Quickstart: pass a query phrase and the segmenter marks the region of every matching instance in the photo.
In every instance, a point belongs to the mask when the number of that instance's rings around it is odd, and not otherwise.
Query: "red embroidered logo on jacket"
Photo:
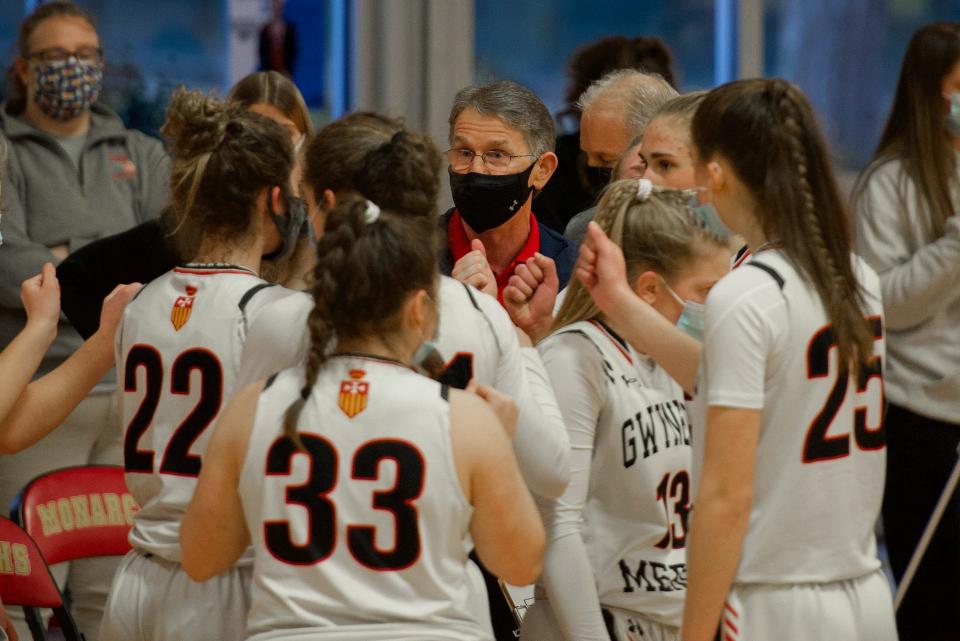
[[[134,162],[125,154],[116,154],[108,156],[111,166],[111,177],[114,179],[130,179],[136,177],[137,173],[137,168]]]
[[[367,402],[367,398],[369,391],[369,382],[361,380],[367,373],[361,369],[351,369],[348,373],[351,380],[343,380],[340,385],[339,402],[339,406],[344,413],[350,418],[354,417],[365,409]]]
[[[170,318],[175,331],[179,331],[188,321],[190,317],[197,290],[195,286],[186,286],[186,296],[179,296],[175,301],[172,308]]]

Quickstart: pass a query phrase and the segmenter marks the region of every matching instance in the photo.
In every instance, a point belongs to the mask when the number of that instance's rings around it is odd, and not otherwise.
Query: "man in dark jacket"
[[[577,257],[570,243],[559,234],[538,222],[533,212],[534,195],[544,187],[557,167],[557,157],[553,150],[555,138],[551,116],[542,101],[529,90],[513,82],[501,81],[489,85],[468,87],[457,93],[449,119],[451,148],[447,153],[451,191],[455,206],[441,218],[446,244],[441,259],[441,271],[504,301],[504,294],[513,276],[526,276],[530,282],[557,279],[556,287],[564,287],[570,276]],[[509,294],[506,306],[518,325],[523,325],[510,305]]]

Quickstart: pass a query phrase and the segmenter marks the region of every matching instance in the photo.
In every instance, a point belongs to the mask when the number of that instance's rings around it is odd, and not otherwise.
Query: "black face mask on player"
[[[289,256],[295,249],[299,236],[309,233],[310,224],[307,218],[307,210],[305,202],[300,198],[292,196],[289,192],[284,191],[283,195],[287,205],[286,215],[277,214],[272,208],[272,202],[270,205],[270,216],[281,238],[281,243],[277,249],[262,257],[267,260],[277,260]]]
[[[522,208],[533,190],[533,186],[527,185],[536,161],[525,170],[516,174],[494,175],[471,172],[463,174],[449,170],[451,193],[456,209],[474,232],[480,233],[498,227],[506,222]]]

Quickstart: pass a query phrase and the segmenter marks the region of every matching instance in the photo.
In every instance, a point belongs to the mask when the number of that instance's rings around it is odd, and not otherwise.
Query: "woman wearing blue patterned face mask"
[[[169,161],[160,141],[124,127],[119,117],[97,99],[100,92],[103,58],[101,43],[92,17],[74,2],[52,1],[41,4],[20,24],[16,58],[10,72],[10,86],[0,110],[0,133],[7,142],[6,177],[3,187],[3,246],[0,250],[0,334],[6,342],[31,323],[29,302],[21,299],[21,283],[42,272],[45,286],[58,282],[53,267],[92,240],[126,231],[141,222],[156,218],[168,200]],[[34,445],[0,462],[0,504],[8,504],[29,480],[52,469],[95,462],[119,463],[119,423],[113,397],[112,340],[106,340],[106,359],[90,360],[75,328],[55,311],[48,348],[39,351],[38,367],[22,368],[28,381],[34,370],[41,377],[62,371],[60,366],[80,356],[102,370],[87,381],[88,394],[80,394],[68,404],[62,394],[56,410],[75,406],[74,411],[56,421],[64,426]],[[117,563],[112,559],[92,559],[54,566],[56,579],[65,581],[74,595],[76,621],[87,638],[96,638],[105,594]],[[12,612],[22,637],[29,635],[19,612]]]
[[[21,50],[12,71],[14,98],[8,108],[15,112],[22,109],[25,120],[42,131],[61,136],[78,135],[90,128],[90,109],[99,96],[102,87],[103,69],[103,53],[96,30],[88,17],[69,3],[52,3],[55,7],[62,4],[67,10],[36,21],[27,20],[21,28]],[[23,37],[29,31],[29,37]]]

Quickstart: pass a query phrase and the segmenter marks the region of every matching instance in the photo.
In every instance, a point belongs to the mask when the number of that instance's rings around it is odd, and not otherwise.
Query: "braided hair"
[[[787,257],[814,286],[833,327],[841,363],[857,372],[872,355],[873,331],[865,315],[864,292],[856,277],[851,259],[851,228],[844,201],[837,186],[823,138],[807,99],[797,87],[782,79],[756,79],[732,82],[711,91],[700,106],[693,120],[693,143],[702,162],[721,155],[729,163],[756,201],[758,222],[766,238],[780,242]]]
[[[323,366],[330,356],[332,341],[350,341],[369,336],[389,337],[400,329],[402,321],[400,313],[409,295],[422,289],[435,294],[438,276],[434,247],[435,226],[429,218],[384,210],[373,222],[368,222],[367,211],[370,202],[363,198],[348,195],[328,216],[325,233],[318,242],[318,260],[314,272],[313,294],[315,305],[308,318],[310,345],[305,371],[305,383],[300,396],[287,410],[283,424],[284,434],[300,445],[297,429],[299,417]]]
[[[679,190],[655,188],[648,198],[642,200],[638,195],[638,180],[618,180],[606,188],[598,205],[595,221],[601,228],[624,252],[628,282],[633,283],[639,275],[648,270],[654,271],[669,281],[691,266],[706,251],[727,247],[727,241],[707,228],[700,218],[689,208],[690,194]],[[568,293],[556,316],[552,329],[555,330],[572,323],[596,317],[600,312],[586,288],[577,280],[572,280],[568,287]]]

